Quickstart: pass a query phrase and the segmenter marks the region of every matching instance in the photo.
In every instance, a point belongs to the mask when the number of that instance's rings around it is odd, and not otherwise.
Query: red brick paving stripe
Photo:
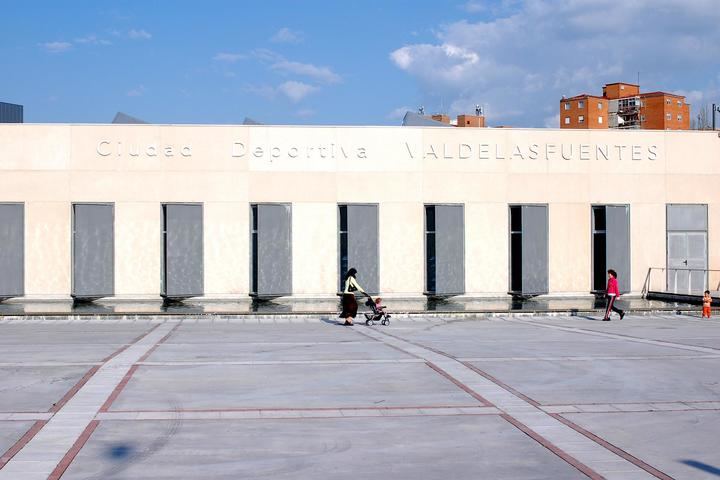
[[[507,414],[500,414],[501,417],[541,445],[575,468],[588,477],[593,480],[604,480],[604,477],[592,469],[550,442],[542,436],[522,423],[517,420],[513,417]]]
[[[634,402],[619,402],[615,401],[603,402],[593,402],[572,404],[564,403],[546,403],[541,406],[567,406],[571,405],[573,406],[596,405],[638,405],[661,404],[680,404],[678,403],[687,404],[710,403],[720,403],[718,400],[702,400],[688,401],[682,400],[672,401],[667,400],[663,401],[656,401]]]
[[[720,409],[705,409],[701,408],[693,409],[688,408],[686,409],[666,409],[642,410],[614,410],[572,411],[561,412],[560,414],[606,414],[629,413],[659,413],[666,412],[670,413],[675,412],[702,412],[711,411],[713,412],[720,411]],[[557,414],[555,413],[550,413],[544,410],[545,413],[552,414]]]
[[[27,432],[13,445],[0,457],[0,471],[34,436],[42,429],[42,427],[48,422],[45,420],[41,420],[35,422]]]
[[[435,353],[457,361],[471,370],[525,401],[538,408],[541,404],[533,399],[513,388],[496,378],[485,372],[468,362],[459,360],[456,356],[435,348],[428,346],[387,333],[383,332],[387,335],[395,338],[399,340],[408,342],[420,348],[426,349]],[[490,404],[488,402],[488,406],[495,406]]]
[[[107,362],[127,349],[136,343],[156,329],[163,324],[159,323],[142,334],[136,337],[130,342],[114,352],[110,355],[101,360],[102,364]]]
[[[559,414],[549,414],[554,418],[581,434],[627,461],[644,470],[659,479],[664,480],[674,480],[674,478],[655,468],[634,456],[594,434]]]
[[[161,344],[168,340],[175,331],[182,323],[177,323],[170,331],[151,348],[141,357],[137,361],[136,363],[144,362]]]
[[[487,373],[475,366],[468,362],[461,362],[463,365],[490,381],[530,404],[536,407],[541,407],[540,403],[510,386],[501,381],[495,377]]]
[[[81,434],[67,453],[49,476],[47,480],[59,480],[73,461],[90,437],[99,424],[99,421],[93,420],[88,425]]]
[[[128,371],[120,382],[113,390],[110,395],[100,409],[99,412],[107,412],[112,403],[113,403],[127,384],[132,376],[138,368],[138,365],[133,365]]]
[[[129,381],[132,376],[137,370],[139,366],[136,362],[128,371],[121,381],[112,392],[99,411],[102,412],[107,412],[112,404],[117,398]],[[161,344],[167,340],[181,324],[181,322],[179,322],[161,339],[140,358],[137,362],[141,362],[148,358],[155,350]],[[162,324],[158,324],[152,329],[142,335],[130,345],[133,345],[160,326]]]
[[[540,435],[508,414],[502,413],[500,416],[530,437],[593,480],[604,480],[604,477],[576,459],[560,449]],[[456,361],[504,389],[536,407],[540,407],[539,403],[479,369],[468,362],[462,362],[456,357],[443,351],[409,340],[384,332],[383,333],[389,336],[454,360]],[[483,399],[487,406],[495,407],[497,406]]]
[[[494,407],[494,405],[469,387],[460,381],[455,378],[432,362],[426,361],[426,365],[450,381],[471,396],[477,400],[482,404],[487,407]]]
[[[95,366],[88,371],[63,397],[47,411],[51,413],[55,413],[59,411],[87,382],[95,373],[99,370],[100,366]]]

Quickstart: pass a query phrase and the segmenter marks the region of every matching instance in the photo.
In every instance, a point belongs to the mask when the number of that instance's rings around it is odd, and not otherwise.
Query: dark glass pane
[[[595,231],[606,231],[606,209],[603,205],[598,207],[593,207],[594,224],[593,227]]]
[[[511,283],[511,291],[518,292],[522,291],[522,235],[519,233],[513,233],[511,236],[511,265],[510,269]]]
[[[343,205],[341,205],[340,207],[339,205],[340,227],[340,231],[343,232],[347,232],[348,228],[347,210],[347,206]]]
[[[162,224],[163,236],[167,231],[167,210],[166,205],[162,205],[163,222]]]
[[[522,208],[519,206],[510,207],[510,226],[511,232],[522,232]]]
[[[258,206],[256,205],[252,205],[251,210],[251,222],[253,232],[258,230]]]
[[[340,233],[340,272],[343,277],[349,268],[348,263],[348,240],[347,233]]]
[[[435,232],[435,207],[431,205],[425,207],[426,211],[426,232]]]
[[[436,288],[436,269],[435,246],[435,233],[428,233],[426,236],[426,268],[427,292],[434,292]]]
[[[604,290],[606,285],[606,233],[595,233],[593,236],[593,290]]]
[[[252,283],[251,288],[252,292],[257,292],[258,280],[258,266],[259,262],[258,253],[258,235],[255,231],[252,235]]]

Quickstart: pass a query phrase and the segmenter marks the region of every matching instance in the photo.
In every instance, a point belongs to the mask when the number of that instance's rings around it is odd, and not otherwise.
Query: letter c
[[[112,153],[109,151],[106,153],[105,153],[101,150],[104,144],[105,145],[110,146],[110,142],[106,141],[101,141],[98,145],[96,149],[97,153],[101,156],[108,156]]]

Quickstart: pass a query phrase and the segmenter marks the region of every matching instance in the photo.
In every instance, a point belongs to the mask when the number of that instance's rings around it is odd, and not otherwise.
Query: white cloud
[[[282,60],[273,64],[271,68],[278,71],[309,77],[325,83],[337,83],[341,81],[341,77],[329,68],[324,66],[320,67],[310,64],[303,63],[292,61]]]
[[[608,3],[604,0],[575,0],[564,2],[552,0],[504,0],[482,12],[490,20],[474,21],[466,20],[435,26],[435,41],[400,46],[390,53],[390,61],[417,81],[426,106],[449,104],[456,108],[477,103],[488,104],[488,109],[498,122],[519,126],[543,126],[548,120],[548,111],[557,112],[559,97],[582,93],[601,94],[603,84],[618,81],[635,82],[640,71],[643,91],[659,90],[692,92],[692,98],[700,98],[698,92],[702,92],[704,102],[720,83],[706,81],[718,74],[720,53],[720,11],[715,0],[640,0]],[[467,11],[477,11],[485,5],[470,0],[462,7]]]
[[[50,53],[59,53],[64,52],[72,48],[72,43],[63,41],[53,41],[55,42],[40,43],[39,46],[43,48]]]
[[[231,53],[221,52],[216,54],[213,58],[213,60],[230,63],[234,63],[240,60],[246,59],[248,55],[239,53]]]
[[[126,96],[131,97],[136,97],[143,96],[146,90],[144,86],[145,85],[141,85],[136,88],[134,88],[127,92]]]
[[[310,94],[318,90],[318,88],[311,85],[296,81],[287,81],[277,87],[277,90],[288,97],[292,102],[298,102]]]
[[[128,38],[135,40],[147,40],[152,38],[152,34],[142,29],[139,30],[135,29],[130,29],[127,34]]]
[[[271,37],[270,41],[274,43],[299,43],[303,41],[304,36],[302,32],[292,30],[286,27],[284,27],[279,30]]]
[[[269,49],[259,48],[252,51],[252,56],[256,58],[261,61],[272,62],[277,62],[284,61],[284,58],[279,54]]]
[[[111,45],[112,43],[107,40],[98,38],[96,35],[92,34],[87,36],[74,39],[74,42],[78,44],[101,45]]]

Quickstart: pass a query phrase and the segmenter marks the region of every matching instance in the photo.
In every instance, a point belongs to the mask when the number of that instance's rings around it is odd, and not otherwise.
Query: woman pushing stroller
[[[353,326],[353,320],[356,316],[358,307],[354,292],[358,291],[370,297],[363,289],[356,280],[357,270],[354,268],[350,268],[344,278],[344,288],[342,298],[342,311],[339,317],[345,319],[344,325]]]

